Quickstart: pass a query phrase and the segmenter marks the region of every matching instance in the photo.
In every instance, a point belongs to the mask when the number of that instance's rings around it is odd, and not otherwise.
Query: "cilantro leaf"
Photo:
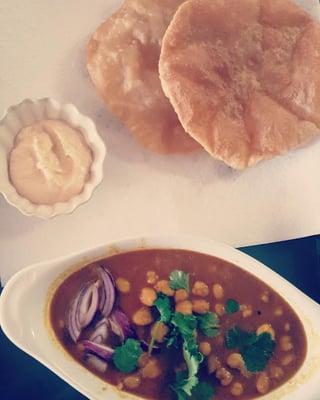
[[[188,293],[189,291],[189,274],[179,270],[172,271],[169,277],[169,285],[171,289],[176,290],[181,289],[185,289]]]
[[[273,355],[275,347],[275,342],[269,333],[265,332],[257,336],[256,342],[250,345],[245,347],[241,350],[241,354],[245,363],[247,371],[255,373],[259,372],[264,370],[269,360]]]
[[[170,336],[166,337],[165,341],[168,348],[173,347],[178,348],[181,344],[181,339],[179,331],[179,330],[176,325],[171,331],[170,334]]]
[[[225,342],[227,349],[241,348],[245,346],[247,346],[253,343],[257,340],[257,335],[254,333],[247,332],[240,329],[239,327],[235,326],[227,332],[225,339]]]
[[[215,393],[213,386],[212,386],[206,382],[199,382],[192,392],[192,396],[191,399],[194,400],[212,400]]]
[[[185,370],[176,373],[176,380],[174,384],[172,386],[171,384],[171,389],[175,392],[177,396],[177,400],[185,400],[189,398],[189,397],[185,391],[184,390],[184,386],[188,379],[188,372],[189,371]]]
[[[160,319],[157,322],[154,331],[153,337],[152,337],[148,347],[148,353],[151,354],[152,350],[153,349],[156,336],[156,333],[160,325],[160,323],[164,323],[165,324],[169,323],[172,315],[171,303],[169,298],[163,294],[158,294],[158,296],[154,304],[160,315]]]
[[[183,346],[183,356],[188,368],[188,377],[184,384],[183,388],[184,392],[191,396],[191,392],[194,387],[198,384],[198,379],[197,375],[199,368],[200,361],[199,360],[198,354],[194,354],[194,348],[193,346],[191,350],[190,348],[190,343],[185,342]]]
[[[269,360],[273,355],[275,347],[275,342],[269,333],[265,332],[259,335],[255,333],[243,331],[239,327],[235,327],[227,332],[225,340],[227,349],[232,349],[237,348],[239,349],[245,364],[247,370],[254,373],[264,370]]]
[[[176,383],[172,387],[176,394],[177,394],[178,400],[182,400],[190,398],[192,390],[198,383],[198,379],[197,375],[199,370],[199,365],[203,360],[203,356],[199,350],[195,335],[197,324],[197,318],[192,315],[184,315],[180,313],[174,313],[171,320],[172,325],[179,333],[179,335],[183,341],[182,350],[183,348],[183,357],[187,366],[187,372],[182,373],[177,375]]]
[[[125,343],[122,346],[116,347],[113,356],[113,361],[117,369],[124,373],[128,373],[133,372],[137,368],[137,364],[138,360],[142,353],[142,349],[141,349],[139,341],[132,339],[127,339]]]
[[[185,315],[181,313],[174,313],[171,320],[172,325],[178,328],[182,337],[185,338],[193,334],[197,326],[197,320],[195,316],[191,315]]]
[[[227,314],[232,314],[238,312],[240,310],[240,306],[238,302],[236,300],[232,299],[228,299],[225,304],[225,310]]]
[[[219,319],[216,313],[208,312],[208,313],[200,315],[197,316],[199,329],[200,329],[205,336],[212,337],[216,337],[219,333]]]
[[[154,303],[154,305],[157,309],[160,315],[160,321],[164,323],[168,323],[169,322],[171,318],[172,312],[170,301],[168,297],[162,294],[159,294],[157,299]]]

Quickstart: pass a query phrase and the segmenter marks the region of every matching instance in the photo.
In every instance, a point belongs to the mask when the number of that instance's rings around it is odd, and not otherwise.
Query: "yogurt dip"
[[[20,195],[35,204],[51,205],[60,202],[64,202],[81,193],[87,181],[90,177],[90,169],[93,159],[91,150],[80,131],[59,120],[46,119],[28,126],[20,130],[15,139],[14,145],[9,155],[8,164],[10,181]]]

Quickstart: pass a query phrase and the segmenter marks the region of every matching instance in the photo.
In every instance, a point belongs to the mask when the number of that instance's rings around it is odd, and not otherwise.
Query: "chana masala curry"
[[[50,304],[50,316],[51,324],[58,340],[72,357],[100,378],[122,390],[147,399],[164,400],[185,399],[208,400],[254,399],[268,393],[282,385],[294,375],[303,363],[306,353],[306,337],[303,326],[295,312],[281,296],[259,279],[226,261],[207,255],[184,250],[155,250],[140,250],[118,254],[90,264],[75,272],[65,279],[55,292]]]

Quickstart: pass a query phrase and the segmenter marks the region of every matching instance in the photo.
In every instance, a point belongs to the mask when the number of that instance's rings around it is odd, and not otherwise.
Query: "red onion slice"
[[[120,337],[121,341],[125,341],[128,337],[132,337],[135,333],[127,315],[120,310],[116,308],[108,319],[112,330],[116,335]]]
[[[97,356],[106,361],[107,361],[111,360],[113,355],[114,351],[111,347],[93,342],[88,340],[86,340],[82,342],[83,345],[85,350]]]
[[[100,344],[106,341],[107,337],[108,337],[109,325],[108,320],[105,318],[104,318],[98,322],[95,327],[94,330],[89,339],[91,341]]]
[[[79,301],[81,297],[82,292],[80,289],[80,291],[73,301],[71,303],[68,312],[67,310],[66,322],[67,328],[72,339],[75,343],[79,339],[81,332],[81,328],[78,317],[78,313],[77,313]]]
[[[83,329],[90,324],[95,314],[98,309],[99,303],[99,296],[97,284],[91,284],[84,292],[81,301],[79,304],[79,318],[80,325]]]
[[[96,356],[92,354],[88,354],[86,358],[86,360],[87,364],[99,372],[104,373],[107,371],[108,366],[107,362]]]
[[[81,334],[82,329],[90,324],[94,316],[98,309],[99,303],[99,294],[97,284],[85,283],[80,289],[76,297],[71,303],[69,308],[67,312],[66,321],[67,328],[69,332],[70,336],[74,342],[78,341]]]
[[[115,301],[115,283],[113,278],[111,274],[107,268],[99,265],[99,273],[103,283],[102,287],[100,289],[100,299],[99,308],[103,316],[108,317],[113,309]]]

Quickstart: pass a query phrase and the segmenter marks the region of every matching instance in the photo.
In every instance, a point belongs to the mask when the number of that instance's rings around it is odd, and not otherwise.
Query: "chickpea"
[[[203,341],[204,342],[200,342],[199,347],[200,352],[205,356],[208,356],[211,352],[212,348],[211,350],[211,344],[209,342]]]
[[[270,369],[270,376],[275,379],[281,379],[283,377],[284,373],[283,369],[280,367],[276,366],[272,366]]]
[[[183,302],[181,301],[187,300],[188,296],[188,292],[184,289],[178,289],[175,293],[175,299],[176,303]]]
[[[287,333],[288,332],[289,332],[291,328],[290,323],[287,322],[286,324],[285,322],[284,329]]]
[[[287,335],[285,335],[280,337],[280,346],[281,350],[286,352],[291,350],[293,349],[293,345],[291,341],[291,337]]]
[[[259,374],[256,380],[256,387],[257,391],[261,394],[266,394],[268,391],[270,387],[270,380],[268,376],[265,372],[263,372]]]
[[[196,313],[203,314],[209,311],[210,305],[208,304],[210,303],[205,300],[194,300],[192,301],[193,311]]]
[[[256,334],[259,335],[263,333],[269,333],[274,341],[275,337],[275,332],[271,325],[266,323],[264,324],[260,325],[256,331]]]
[[[151,334],[155,339],[158,343],[162,343],[169,330],[169,329],[165,324],[161,322],[156,322],[151,329]]]
[[[281,360],[282,367],[283,366],[287,366],[293,362],[295,358],[294,354],[288,354],[284,356]]]
[[[116,279],[116,286],[119,291],[119,292],[124,293],[129,293],[130,289],[130,283],[129,281],[125,279],[120,277],[121,278]]]
[[[116,387],[117,387],[118,390],[122,391],[124,386],[125,385],[121,382],[119,382]]]
[[[227,365],[231,368],[237,369],[241,371],[244,367],[244,362],[242,357],[240,353],[231,353],[227,358]]]
[[[147,271],[146,275],[147,279],[147,283],[152,285],[156,284],[157,280],[159,279],[158,275],[154,272],[156,271]]]
[[[262,302],[266,303],[270,302],[269,301],[270,296],[268,291],[264,291],[261,296],[260,298]]]
[[[222,299],[224,295],[224,291],[223,287],[219,284],[214,284],[213,287],[213,294],[216,299]]]
[[[243,386],[240,382],[236,382],[232,384],[230,391],[233,396],[240,396],[242,395],[244,390]]]
[[[191,315],[192,313],[193,307],[191,302],[187,300],[180,302],[175,306],[175,310],[177,313],[181,313],[185,315]]]
[[[146,365],[142,368],[142,374],[143,378],[155,379],[156,378],[161,374],[161,369],[159,363],[154,357],[150,358]]]
[[[157,298],[157,294],[155,290],[151,288],[146,287],[142,289],[140,295],[140,299],[141,303],[147,306],[151,307],[154,303],[154,302]]]
[[[125,377],[123,381],[124,386],[129,389],[135,389],[140,386],[141,382],[141,380],[140,376],[136,375],[130,375],[126,377]]]
[[[194,284],[192,291],[193,294],[197,296],[204,297],[208,296],[209,294],[209,287],[204,282],[200,281],[196,281]]]
[[[283,311],[281,307],[277,307],[274,312],[274,315],[278,317],[282,316],[283,315]]]
[[[157,282],[155,286],[155,290],[158,292],[160,292],[170,297],[174,296],[175,292],[169,287],[169,283],[168,280],[161,280]]]
[[[153,321],[153,317],[152,317],[150,308],[145,307],[141,307],[140,309],[135,312],[132,318],[132,319],[134,323],[135,324],[139,326],[145,326],[151,324]]]
[[[209,374],[211,374],[221,367],[221,363],[219,359],[214,355],[210,355],[207,360],[207,369]]]
[[[138,366],[141,368],[145,367],[151,356],[146,352],[144,352],[139,358],[138,362]]]
[[[245,305],[245,304],[240,306],[240,310],[242,311],[242,315],[244,318],[248,318],[248,317],[252,316],[253,312],[252,307],[249,305]]]
[[[58,321],[58,326],[60,329],[64,329],[65,327],[65,321],[61,319]]]
[[[217,315],[220,316],[224,315],[225,311],[225,308],[223,304],[217,303],[214,308]]]
[[[223,367],[220,367],[216,372],[216,378],[221,381],[220,382],[222,386],[227,386],[232,382],[233,378],[233,376],[230,371]]]

